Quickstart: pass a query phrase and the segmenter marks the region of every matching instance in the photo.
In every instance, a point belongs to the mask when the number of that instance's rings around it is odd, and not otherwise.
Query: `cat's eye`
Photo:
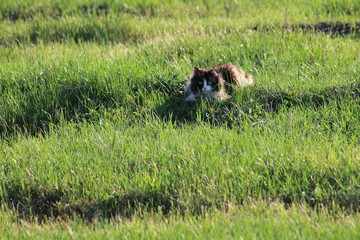
[[[201,85],[204,83],[200,82],[197,84]]]

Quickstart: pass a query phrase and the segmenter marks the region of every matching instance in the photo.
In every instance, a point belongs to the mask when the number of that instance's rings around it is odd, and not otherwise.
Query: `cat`
[[[228,63],[213,68],[209,70],[203,69],[193,66],[193,73],[190,77],[184,91],[185,95],[185,101],[194,101],[197,96],[202,95],[207,98],[224,99],[230,98],[228,94],[232,87],[232,86],[236,86],[241,87],[254,84],[252,76],[238,67],[232,64]]]

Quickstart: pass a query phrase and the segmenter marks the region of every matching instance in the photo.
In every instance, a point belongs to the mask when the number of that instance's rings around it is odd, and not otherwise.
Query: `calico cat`
[[[230,64],[225,64],[213,68],[209,70],[197,68],[195,65],[193,68],[193,73],[190,78],[185,88],[185,101],[194,101],[197,96],[202,95],[208,98],[225,99],[229,98],[228,94],[232,86],[236,86],[241,87],[249,85],[253,85],[253,79],[251,75],[234,65]]]

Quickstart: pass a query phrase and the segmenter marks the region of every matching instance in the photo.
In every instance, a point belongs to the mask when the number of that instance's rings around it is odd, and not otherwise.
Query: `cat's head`
[[[223,84],[222,77],[213,69],[208,70],[204,69],[197,68],[195,65],[193,68],[193,74],[191,80],[191,91],[194,93],[207,93],[215,91],[219,91]]]

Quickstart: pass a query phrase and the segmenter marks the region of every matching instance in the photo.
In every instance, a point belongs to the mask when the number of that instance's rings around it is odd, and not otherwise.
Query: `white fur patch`
[[[201,91],[205,93],[208,92],[210,92],[212,89],[213,88],[209,85],[208,84],[205,78],[203,81],[203,86]]]
[[[186,96],[185,101],[194,101],[195,99],[198,95],[191,92]]]

